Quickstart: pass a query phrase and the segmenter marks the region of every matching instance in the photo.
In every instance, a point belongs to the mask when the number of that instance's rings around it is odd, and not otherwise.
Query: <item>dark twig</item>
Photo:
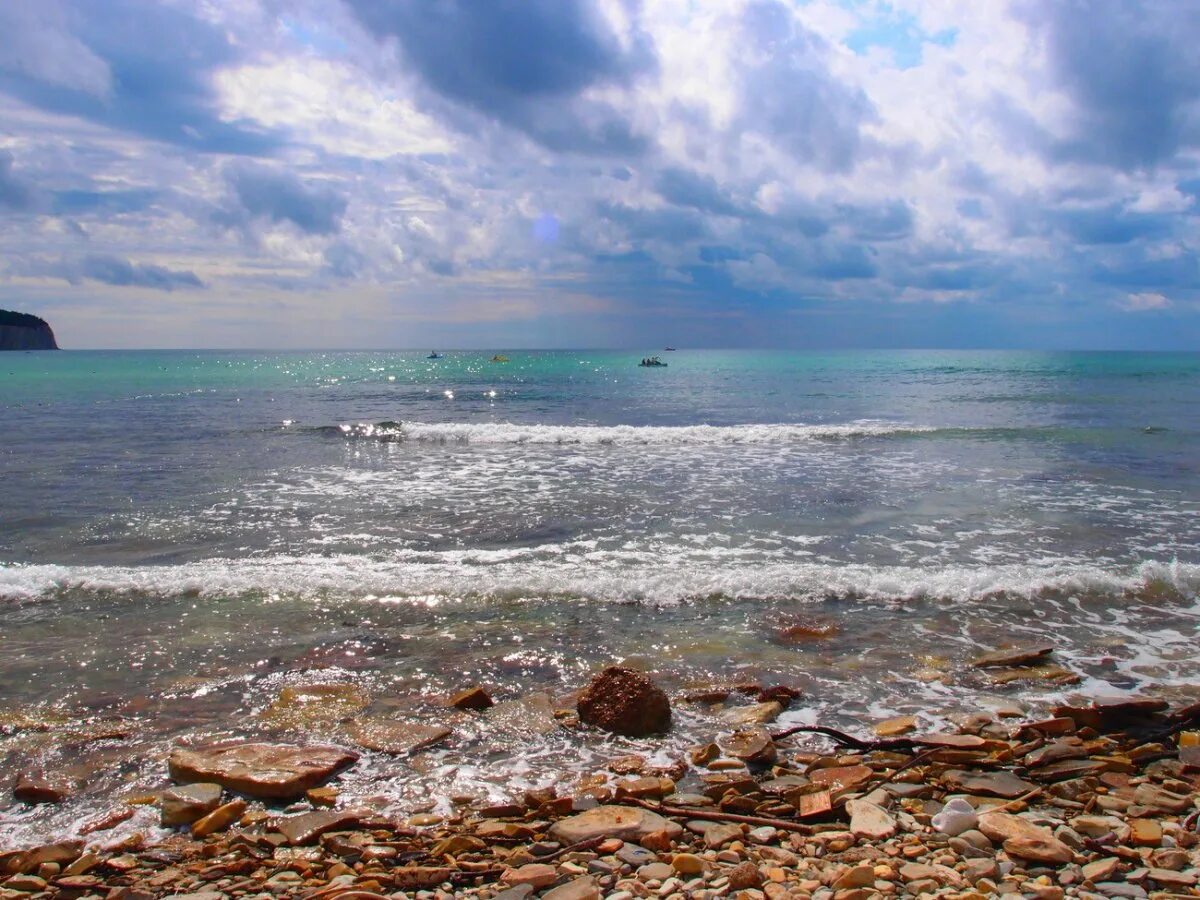
[[[633,798],[625,798],[617,802],[624,805],[634,805],[662,815],[678,818],[697,819],[712,821],[724,821],[759,826],[769,826],[778,829],[808,835],[813,833],[812,826],[787,820],[767,817],[751,816],[723,812],[700,807],[680,807],[652,804]]]

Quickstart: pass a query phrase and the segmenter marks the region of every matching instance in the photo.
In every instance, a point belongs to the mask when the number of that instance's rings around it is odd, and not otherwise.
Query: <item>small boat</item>
[[[677,349],[669,346],[664,348],[664,350],[669,352],[673,352]]]
[[[638,366],[645,367],[667,367],[668,363],[663,363],[657,356],[646,358],[641,360]]]
[[[441,354],[435,351],[431,351],[431,353],[425,358],[430,359],[439,359],[443,358],[443,354]]]
[[[505,363],[509,361],[509,357],[502,355],[498,354],[491,357],[491,362]]]

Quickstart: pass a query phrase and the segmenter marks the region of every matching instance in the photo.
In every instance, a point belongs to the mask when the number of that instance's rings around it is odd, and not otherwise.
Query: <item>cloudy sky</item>
[[[1200,347],[1200,3],[1171,0],[275,0],[4,0],[0,19],[0,306],[45,315],[66,347],[204,347],[863,346]]]

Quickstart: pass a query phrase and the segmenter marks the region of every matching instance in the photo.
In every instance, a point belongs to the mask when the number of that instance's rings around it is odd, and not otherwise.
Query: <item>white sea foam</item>
[[[721,426],[705,425],[677,426],[636,426],[632,425],[594,426],[499,423],[419,423],[415,422],[344,425],[337,429],[347,436],[428,443],[495,444],[623,445],[681,445],[782,444],[806,441],[843,439],[924,433],[937,430],[929,427],[867,420],[845,424],[752,424]]]
[[[737,556],[721,548],[694,550],[596,550],[585,543],[496,550],[400,551],[383,560],[349,555],[276,556],[251,559],[214,559],[178,565],[133,567],[103,566],[0,565],[0,600],[32,601],[75,590],[156,595],[230,596],[256,593],[264,596],[373,598],[401,602],[407,599],[452,598],[513,599],[570,598],[665,605],[712,597],[740,600],[791,598],[855,597],[884,600],[934,598],[961,603],[1001,594],[1029,597],[1057,594],[1118,597],[1154,588],[1192,599],[1200,592],[1200,565],[1175,562],[1149,562],[1120,570],[1082,562],[1046,560],[1037,564],[933,567],[848,565]]]

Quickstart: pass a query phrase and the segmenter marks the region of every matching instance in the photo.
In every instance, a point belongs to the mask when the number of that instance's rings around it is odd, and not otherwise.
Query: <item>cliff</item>
[[[4,310],[0,310],[0,351],[17,350],[54,350],[58,348],[52,329],[46,321],[34,315]]]

